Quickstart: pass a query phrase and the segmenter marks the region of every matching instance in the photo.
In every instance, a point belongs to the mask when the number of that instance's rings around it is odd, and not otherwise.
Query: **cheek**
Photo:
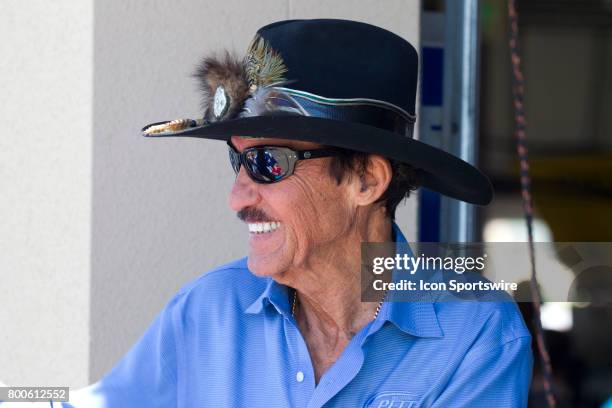
[[[288,232],[292,232],[299,249],[307,250],[309,246],[330,242],[346,233],[350,225],[354,210],[350,207],[345,189],[342,185],[338,186],[332,179],[325,179],[326,175],[317,174],[312,177],[296,177],[292,181],[290,197],[292,198],[287,219],[288,225]],[[309,182],[316,179],[318,182]]]

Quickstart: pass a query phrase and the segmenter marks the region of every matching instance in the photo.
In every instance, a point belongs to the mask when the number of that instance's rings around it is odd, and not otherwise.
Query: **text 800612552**
[[[9,402],[43,402],[50,401],[65,402],[69,401],[69,387],[0,387],[0,401]]]

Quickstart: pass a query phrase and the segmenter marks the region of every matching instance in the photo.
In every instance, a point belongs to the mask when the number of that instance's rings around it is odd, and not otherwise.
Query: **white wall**
[[[36,384],[80,386],[99,378],[129,349],[174,292],[185,283],[214,266],[246,254],[246,232],[226,204],[233,177],[223,143],[196,139],[145,139],[139,135],[142,125],[156,120],[201,116],[196,83],[191,74],[201,57],[212,51],[227,48],[243,53],[256,29],[270,22],[290,18],[338,17],[370,22],[392,30],[418,46],[420,1],[414,0],[338,0],[334,1],[292,0],[225,1],[157,0],[143,2],[66,0],[55,2],[3,0],[0,4],[0,29],[4,38],[10,38],[10,62],[0,58],[0,75],[12,103],[0,107],[4,129],[0,141],[0,186],[3,193],[0,208],[11,217],[0,225],[0,256],[3,308],[0,312],[0,380],[9,384]],[[416,198],[398,211],[398,220],[411,240],[416,238],[415,220]]]
[[[0,5],[0,36],[2,43],[0,67],[0,219],[0,381],[10,384],[37,385],[85,384],[88,378],[89,330],[91,198],[92,181],[91,172],[93,76],[93,1],[1,0]]]

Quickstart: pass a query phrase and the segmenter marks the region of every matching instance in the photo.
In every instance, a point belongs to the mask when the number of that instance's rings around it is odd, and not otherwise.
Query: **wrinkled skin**
[[[351,201],[350,187],[345,182],[339,186],[327,173],[328,158],[298,161],[293,175],[280,182],[271,184],[260,184],[253,182],[242,167],[230,195],[230,206],[235,211],[239,211],[247,207],[251,207],[263,212],[263,217],[248,217],[246,221],[281,221],[281,227],[275,231],[265,234],[250,234],[249,269],[259,276],[271,276],[282,280],[282,275],[294,268],[307,268],[312,265],[313,259],[320,263],[324,260],[338,255],[338,246],[342,247],[354,224],[357,208]],[[276,140],[234,138],[233,143],[239,151],[257,145],[270,144],[287,146],[297,150],[312,148],[317,148],[316,144],[304,142],[283,142]]]

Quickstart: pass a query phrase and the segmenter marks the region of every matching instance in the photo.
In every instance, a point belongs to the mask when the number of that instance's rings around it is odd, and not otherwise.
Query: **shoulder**
[[[182,287],[169,302],[183,309],[191,309],[196,308],[200,311],[230,307],[234,309],[238,308],[244,310],[259,297],[264,290],[268,282],[268,278],[257,277],[250,272],[247,266],[247,258],[242,258],[214,268],[204,273]]]
[[[437,273],[431,278],[434,282],[445,282],[444,290],[432,294],[439,324],[445,336],[455,336],[467,339],[472,339],[477,343],[488,342],[493,346],[499,346],[515,340],[523,338],[530,342],[530,335],[517,304],[512,297],[505,290],[497,289],[492,289],[487,285],[493,283],[480,274],[472,273],[457,274],[461,278],[455,278],[455,274],[446,275],[442,273]],[[464,284],[473,286],[460,292],[450,286],[451,282],[460,282]]]
[[[531,337],[516,303],[511,300],[501,301],[453,301],[436,303],[436,312],[440,325],[445,336],[464,340],[473,347],[484,348],[498,348],[512,342],[518,342],[530,345]]]

